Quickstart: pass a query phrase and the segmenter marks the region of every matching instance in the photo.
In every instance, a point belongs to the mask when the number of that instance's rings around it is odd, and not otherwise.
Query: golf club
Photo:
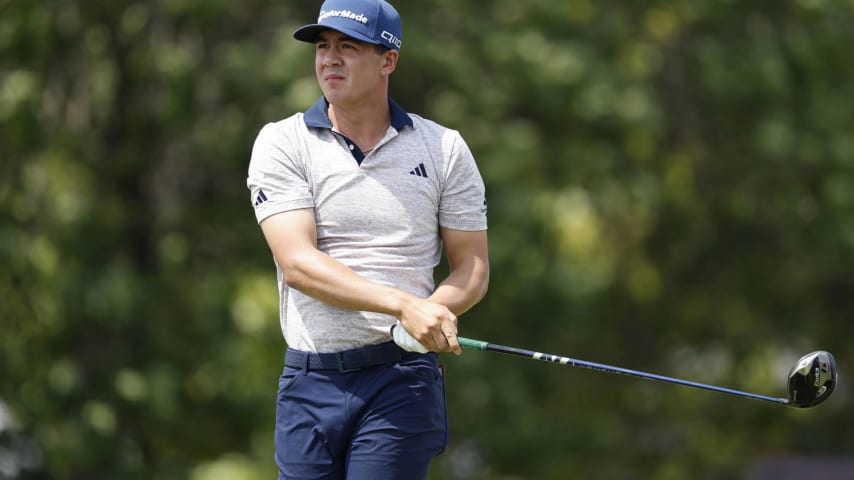
[[[761,395],[674,378],[565,357],[505,346],[467,338],[458,337],[459,344],[463,348],[471,350],[490,351],[538,360],[611,373],[631,376],[713,391],[770,402],[791,407],[806,408],[815,406],[827,399],[834,389],[837,381],[837,375],[834,357],[827,351],[815,351],[803,356],[791,369],[788,376],[788,388],[789,398],[779,398]]]

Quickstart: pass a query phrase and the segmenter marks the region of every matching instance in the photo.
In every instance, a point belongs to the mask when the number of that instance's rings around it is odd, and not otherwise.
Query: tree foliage
[[[784,395],[785,373],[801,353],[821,348],[835,352],[844,381],[832,399],[814,411],[796,411],[719,395],[473,352],[445,359],[452,439],[430,478],[536,479],[551,478],[741,478],[756,461],[776,455],[846,454],[854,444],[844,375],[851,365],[848,316],[854,309],[854,102],[854,71],[849,47],[854,39],[854,3],[848,0],[620,2],[505,0],[436,2],[397,2],[405,31],[401,62],[392,79],[392,96],[407,109],[461,131],[475,154],[488,188],[492,279],[488,298],[461,319],[461,335],[749,390]],[[291,39],[294,28],[313,19],[320,2],[162,0],[106,2],[4,0],[0,5],[0,397],[16,418],[15,437],[4,432],[0,403],[0,447],[15,453],[13,438],[31,438],[41,456],[40,467],[24,469],[21,450],[0,471],[12,478],[271,479],[274,394],[283,356],[272,260],[251,212],[245,178],[251,144],[261,126],[307,108],[319,95],[312,69],[312,48]]]

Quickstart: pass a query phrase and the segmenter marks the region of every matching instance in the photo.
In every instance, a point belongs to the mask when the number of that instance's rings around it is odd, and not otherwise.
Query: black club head
[[[801,408],[806,408],[815,406],[827,399],[834,389],[837,381],[837,375],[834,357],[827,351],[816,351],[803,356],[789,372],[788,385],[790,405]]]

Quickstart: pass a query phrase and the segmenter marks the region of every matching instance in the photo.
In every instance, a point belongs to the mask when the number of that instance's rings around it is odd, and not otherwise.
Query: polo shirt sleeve
[[[289,120],[268,124],[263,127],[256,138],[252,151],[248,172],[247,185],[258,224],[272,215],[291,210],[315,207],[307,171],[298,150],[299,142],[295,133],[288,131],[295,128]]]
[[[454,130],[448,130],[445,134],[442,142],[444,151],[448,152],[444,185],[439,205],[439,222],[441,227],[458,230],[473,231],[487,230],[487,208],[485,192],[485,186],[472,153],[460,134]]]

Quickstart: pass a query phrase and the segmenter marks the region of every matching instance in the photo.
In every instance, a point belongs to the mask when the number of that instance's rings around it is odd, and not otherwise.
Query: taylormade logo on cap
[[[365,25],[367,25],[368,21],[367,17],[363,14],[356,14],[348,10],[331,10],[329,11],[321,11],[317,21],[318,23],[322,23],[326,18],[333,17],[339,17],[346,18],[360,22]]]
[[[395,50],[400,50],[402,43],[402,27],[398,12],[386,0],[326,0],[321,7],[318,18],[317,23],[303,26],[294,32],[294,37],[299,40],[312,43],[316,41],[319,33],[326,29],[335,30],[357,40],[373,44],[382,45]]]

